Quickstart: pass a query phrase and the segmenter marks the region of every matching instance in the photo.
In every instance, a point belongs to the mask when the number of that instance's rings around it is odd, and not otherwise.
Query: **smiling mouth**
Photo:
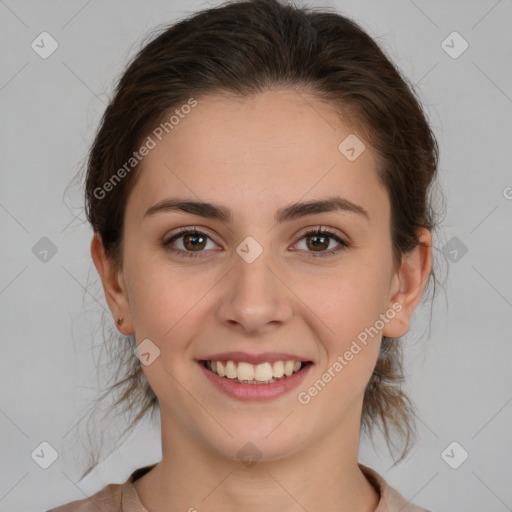
[[[203,360],[199,362],[207,369],[220,377],[242,384],[271,384],[287,378],[303,370],[303,368],[312,364],[311,360],[306,362],[289,360],[285,361],[266,362],[256,365],[241,361],[215,361]]]

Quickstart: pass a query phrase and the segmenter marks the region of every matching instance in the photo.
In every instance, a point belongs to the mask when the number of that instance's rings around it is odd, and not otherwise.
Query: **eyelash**
[[[327,257],[333,255],[350,247],[352,244],[342,239],[333,232],[329,230],[320,228],[308,231],[302,235],[299,241],[309,236],[325,236],[333,239],[341,245],[336,248],[328,251],[315,253],[315,251],[306,251],[314,257]],[[172,253],[187,257],[203,257],[199,254],[205,251],[182,251],[184,250],[174,248],[171,244],[177,239],[186,235],[199,235],[211,239],[208,235],[196,229],[184,228],[183,229],[174,234],[171,238],[163,242],[163,246]]]

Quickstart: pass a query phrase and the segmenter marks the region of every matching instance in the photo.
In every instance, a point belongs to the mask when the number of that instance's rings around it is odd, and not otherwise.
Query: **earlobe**
[[[128,299],[122,276],[122,270],[115,265],[106,253],[101,238],[100,234],[95,232],[91,244],[91,254],[93,261],[101,279],[106,300],[110,310],[114,318],[117,329],[123,334],[128,335],[133,333],[133,327]]]
[[[413,313],[420,301],[429,276],[432,269],[432,239],[431,232],[425,228],[421,228],[418,232],[419,244],[411,251],[403,255],[402,261],[399,269],[393,277],[393,291],[389,305],[396,313],[391,321],[390,320],[383,330],[383,335],[388,337],[397,338],[405,335],[408,331],[410,327],[410,320]],[[402,307],[397,307],[398,303]]]

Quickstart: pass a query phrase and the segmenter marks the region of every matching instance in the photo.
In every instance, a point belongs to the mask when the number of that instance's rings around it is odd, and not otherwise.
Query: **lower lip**
[[[272,383],[266,384],[243,384],[224,377],[222,377],[206,368],[200,360],[198,364],[207,378],[220,390],[230,396],[243,401],[261,401],[274,399],[284,394],[297,386],[302,382],[312,365],[310,362],[298,372]]]

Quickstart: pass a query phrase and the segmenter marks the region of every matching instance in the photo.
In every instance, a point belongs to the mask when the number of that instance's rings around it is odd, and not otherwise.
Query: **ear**
[[[122,269],[115,265],[109,257],[107,256],[99,233],[95,232],[91,244],[91,255],[97,270],[101,278],[106,300],[110,310],[113,314],[117,329],[123,334],[127,335],[132,334],[134,330],[131,313],[123,277]],[[121,325],[118,324],[118,319],[122,319]]]
[[[399,269],[393,277],[393,281],[390,291],[390,300],[389,307],[396,312],[395,316],[388,322],[382,332],[384,336],[398,338],[405,335],[409,329],[411,316],[419,303],[432,268],[432,236],[430,230],[422,227],[418,232],[419,244],[410,252],[403,255],[402,262]]]

